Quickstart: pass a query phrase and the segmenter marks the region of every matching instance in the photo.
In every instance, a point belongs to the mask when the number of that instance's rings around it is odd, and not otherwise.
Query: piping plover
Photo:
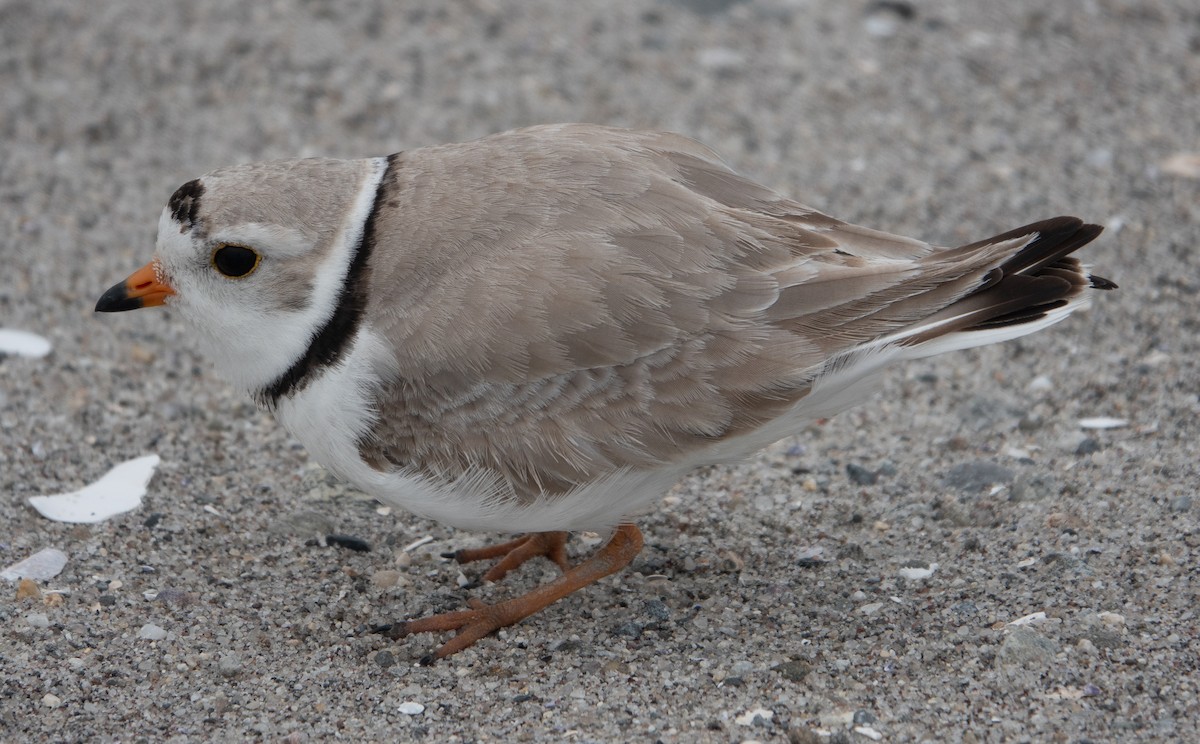
[[[528,534],[503,545],[453,554],[460,561],[500,559],[483,578],[495,581],[532,556],[548,556],[564,570],[558,579],[514,600],[392,625],[392,635],[455,630],[459,633],[425,660],[445,657],[628,564],[641,548],[641,535],[628,520],[654,503],[680,476],[700,465],[738,459],[862,400],[890,363],[1021,337],[1059,321],[1113,283],[1089,274],[1071,254],[1102,231],[1071,216],[1047,220],[951,249],[839,222],[735,173],[710,150],[682,135],[555,124],[370,159],[275,161],[224,168],[180,186],[162,212],[154,260],[100,297],[98,312],[166,304],[178,310],[224,377],[271,411],[328,469],[381,500],[457,527]],[[589,559],[570,566],[563,546],[571,530],[609,530],[609,542]]]

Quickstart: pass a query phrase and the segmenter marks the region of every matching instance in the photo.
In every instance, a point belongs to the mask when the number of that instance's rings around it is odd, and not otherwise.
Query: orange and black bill
[[[95,312],[118,312],[162,305],[168,296],[175,294],[174,289],[158,278],[159,273],[156,262],[152,261],[131,275],[125,280],[108,289],[99,299],[95,308]]]

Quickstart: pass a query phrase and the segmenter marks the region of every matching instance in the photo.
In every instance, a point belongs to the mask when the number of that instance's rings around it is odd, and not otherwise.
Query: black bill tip
[[[99,299],[95,307],[95,312],[119,312],[143,308],[143,300],[139,297],[129,297],[126,282],[122,281],[108,289]]]

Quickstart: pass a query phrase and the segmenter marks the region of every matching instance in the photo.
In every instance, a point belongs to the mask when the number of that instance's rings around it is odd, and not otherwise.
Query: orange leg
[[[491,605],[484,605],[461,611],[444,613],[421,619],[397,623],[381,630],[394,639],[406,637],[415,633],[457,631],[457,635],[429,655],[421,659],[421,663],[427,665],[458,652],[499,629],[519,622],[571,593],[627,566],[643,547],[642,534],[634,525],[626,524],[619,527],[607,544],[592,556],[575,567],[565,568],[562,576],[519,597]],[[500,576],[534,555],[545,554],[560,565],[566,564],[564,548],[566,533],[539,533],[506,543],[507,552],[501,561],[488,575],[503,566]],[[466,561],[495,556],[482,554],[494,550],[487,548],[474,551],[459,551],[457,558],[466,552]],[[510,556],[520,551],[527,554],[511,565],[505,566]]]

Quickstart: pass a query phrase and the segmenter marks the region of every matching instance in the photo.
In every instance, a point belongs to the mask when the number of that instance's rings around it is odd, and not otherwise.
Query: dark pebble
[[[878,720],[873,714],[866,710],[856,710],[853,715],[853,723],[858,724],[870,724],[874,723]]]
[[[644,613],[653,619],[660,622],[669,620],[671,615],[670,610],[666,604],[660,600],[654,599],[646,601],[643,605],[643,609]]]
[[[100,605],[106,607],[111,607],[117,605],[117,599],[114,595],[108,594],[101,594],[98,599]]]
[[[1011,483],[1016,476],[1013,471],[993,462],[980,460],[954,466],[943,478],[943,483],[947,486],[965,493],[975,493],[986,489],[994,485]]]
[[[155,527],[160,523],[164,516],[164,513],[154,512],[143,523],[145,527],[151,529]]]
[[[396,662],[394,655],[387,650],[376,653],[374,659],[376,664],[383,669],[393,666]]]
[[[777,672],[787,680],[793,682],[800,682],[811,672],[812,666],[808,662],[800,660],[791,660],[772,667],[773,671]]]
[[[326,536],[326,543],[332,545],[345,548],[357,552],[369,552],[371,548],[370,544],[361,538],[349,535],[331,534]]]
[[[612,633],[619,636],[625,636],[633,638],[637,638],[641,636],[643,631],[643,626],[634,622],[628,622],[619,625],[613,628]]]
[[[846,471],[849,478],[854,484],[866,486],[877,484],[879,476],[877,472],[869,470],[861,465],[851,463],[846,466]]]
[[[1102,446],[1098,440],[1089,437],[1080,442],[1075,451],[1076,455],[1084,456],[1101,451]]]
[[[869,4],[866,10],[867,14],[882,12],[889,12],[901,19],[907,21],[913,20],[916,16],[917,12],[915,6],[911,3],[900,0],[876,0]]]

